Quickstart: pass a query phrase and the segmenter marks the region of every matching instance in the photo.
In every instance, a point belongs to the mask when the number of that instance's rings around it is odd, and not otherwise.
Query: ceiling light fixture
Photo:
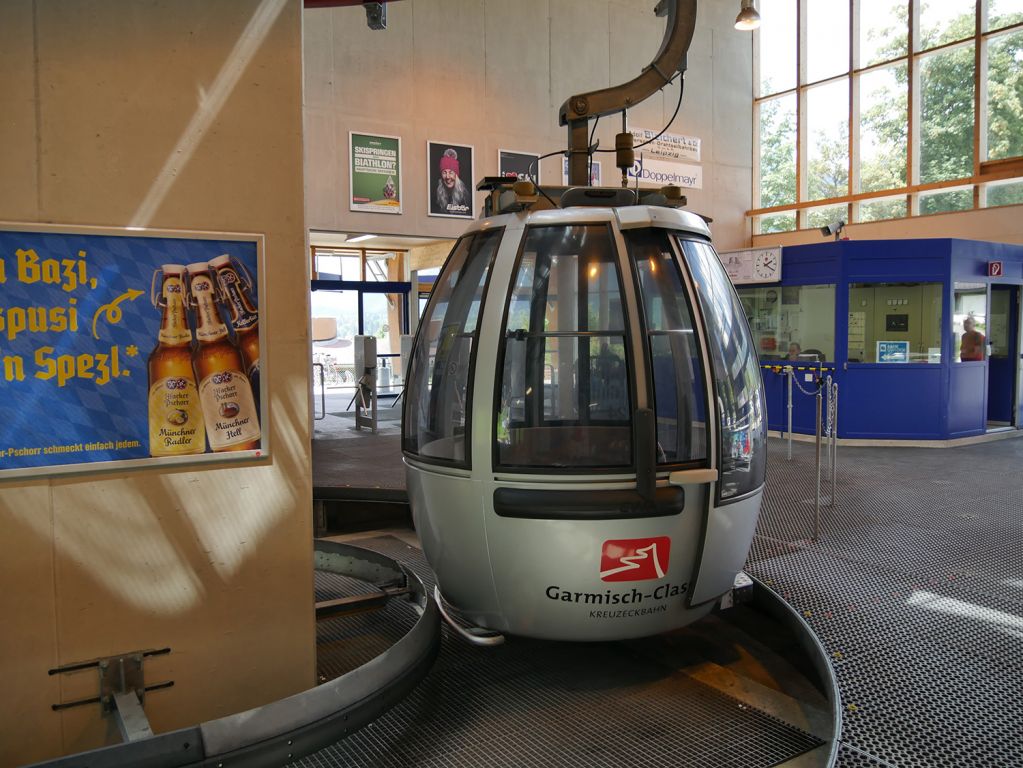
[[[741,5],[741,9],[735,20],[735,29],[743,31],[751,31],[758,28],[761,22],[760,16],[756,8],[755,0],[742,0]]]
[[[365,234],[354,238],[348,239],[345,243],[356,243],[365,241],[376,237],[376,234]]]

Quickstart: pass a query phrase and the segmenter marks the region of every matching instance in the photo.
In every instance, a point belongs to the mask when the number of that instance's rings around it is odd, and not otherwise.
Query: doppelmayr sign
[[[640,185],[644,184],[657,187],[668,185],[675,185],[683,188],[696,189],[702,189],[702,167],[688,164],[663,160],[641,156],[637,158],[633,166],[629,171],[629,178],[634,184],[637,177]]]

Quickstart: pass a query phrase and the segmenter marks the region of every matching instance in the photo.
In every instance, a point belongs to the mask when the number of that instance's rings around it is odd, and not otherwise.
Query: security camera
[[[827,237],[833,235],[836,241],[840,238],[842,230],[844,229],[846,222],[842,220],[836,220],[836,221],[822,227],[820,229],[821,235]]]
[[[367,18],[367,24],[371,30],[381,30],[386,29],[387,18],[386,9],[386,4],[383,2],[367,2],[363,1],[363,6],[366,12]]]

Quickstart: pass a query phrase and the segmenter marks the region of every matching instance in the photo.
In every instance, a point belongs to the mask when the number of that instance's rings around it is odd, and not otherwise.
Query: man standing
[[[973,316],[969,316],[963,321],[964,332],[961,338],[960,353],[960,361],[982,361],[984,358],[984,352],[985,336],[975,329],[975,320]]]

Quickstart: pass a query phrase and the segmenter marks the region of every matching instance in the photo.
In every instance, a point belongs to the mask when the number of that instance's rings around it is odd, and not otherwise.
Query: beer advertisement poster
[[[365,134],[350,132],[349,174],[350,184],[350,211],[402,214],[401,141],[399,137]]]
[[[5,427],[0,453],[0,476],[55,474],[96,468],[97,463],[117,468],[267,455],[260,390],[259,279],[262,238],[250,236],[61,227],[0,225],[0,423]]]
[[[499,176],[515,178],[519,180],[539,180],[539,154],[527,153],[504,150],[499,150]]]
[[[428,189],[429,200],[428,215],[471,219],[475,217],[473,190],[474,184],[473,147],[445,142],[437,142],[429,141],[427,147]]]

